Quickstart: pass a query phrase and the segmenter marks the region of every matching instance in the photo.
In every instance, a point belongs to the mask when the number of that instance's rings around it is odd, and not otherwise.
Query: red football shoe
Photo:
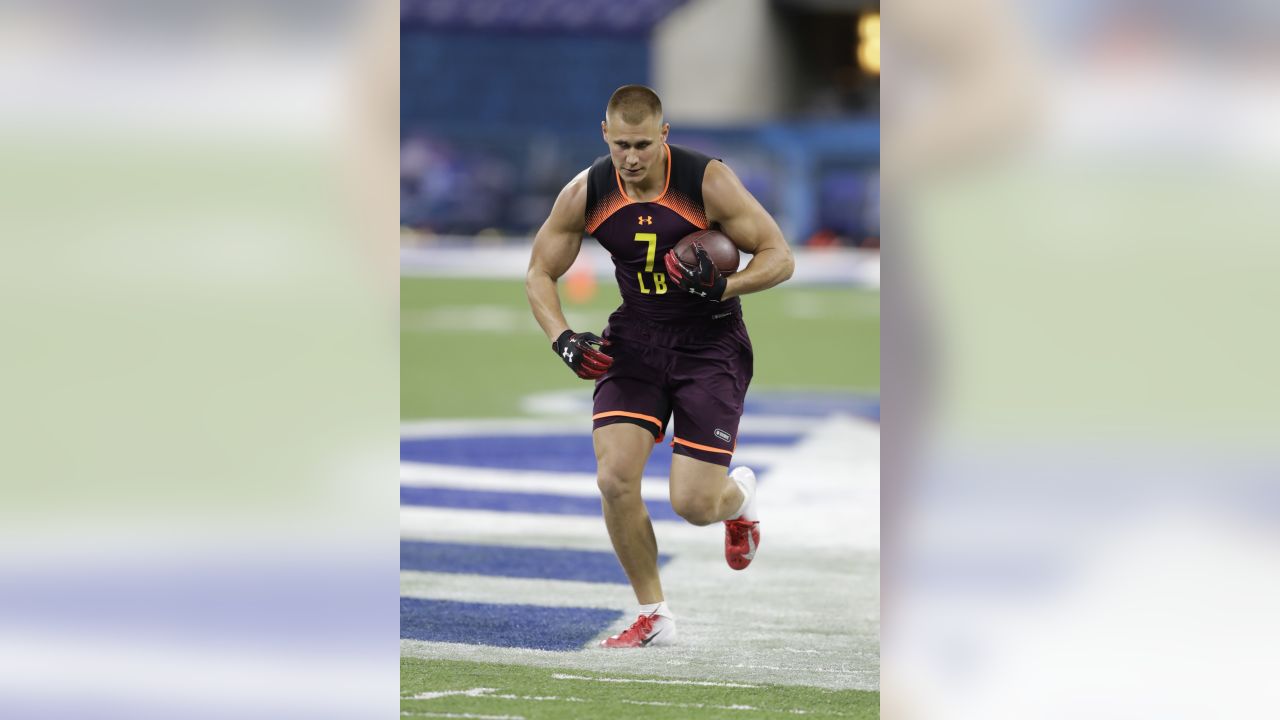
[[[644,614],[638,616],[637,620],[629,627],[620,634],[609,637],[600,643],[603,648],[633,648],[668,645],[674,643],[676,637],[675,622],[670,618],[655,614]]]
[[[747,467],[738,467],[730,474],[730,478],[737,483],[747,499],[747,508],[741,516],[724,521],[725,527],[725,555],[727,563],[734,570],[744,570],[753,560],[760,541],[759,521],[754,516],[754,500],[756,492],[756,479],[754,473]]]
[[[760,539],[759,521],[748,521],[739,518],[725,521],[725,555],[727,563],[732,569],[742,570],[749,566],[754,558]]]

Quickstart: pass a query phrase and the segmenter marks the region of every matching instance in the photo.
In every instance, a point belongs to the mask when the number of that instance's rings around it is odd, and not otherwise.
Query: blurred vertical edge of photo
[[[1280,213],[1274,200],[1280,163],[1276,7],[1255,4],[968,0],[939,4],[909,0],[884,7],[886,78],[882,115],[887,244],[884,334],[885,412],[885,560],[884,709],[892,717],[1261,717],[1274,713],[1278,690],[1265,676],[1280,628],[1272,611],[1278,600],[1277,407],[1274,268],[1280,263]]]
[[[398,3],[72,2],[0,6],[0,323],[4,336],[0,376],[0,638],[0,715],[8,717],[252,718],[389,716],[396,707],[396,590],[397,226],[393,223],[398,101]]]

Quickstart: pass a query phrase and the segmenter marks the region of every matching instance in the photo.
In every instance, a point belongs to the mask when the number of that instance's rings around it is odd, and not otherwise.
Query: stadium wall
[[[785,50],[787,39],[774,17],[775,11],[770,3],[735,0],[693,0],[675,11],[656,26],[653,35],[652,74],[656,90],[662,95],[669,120],[676,123],[741,124],[771,120],[785,115],[790,103],[788,78],[794,72]]]
[[[401,275],[412,277],[461,277],[495,279],[516,279],[525,277],[529,260],[530,244],[487,244],[472,237],[435,238],[430,245],[401,247]],[[832,248],[817,249],[795,248],[796,272],[788,284],[837,284],[880,289],[880,263],[878,251],[859,248]],[[602,281],[613,278],[614,269],[608,252],[595,243],[584,243],[578,260],[568,274],[587,272]],[[743,256],[744,266],[750,256]]]

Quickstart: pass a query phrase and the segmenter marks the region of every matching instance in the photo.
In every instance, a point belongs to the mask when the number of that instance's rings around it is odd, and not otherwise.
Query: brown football
[[[695,265],[695,254],[692,246],[695,241],[700,243],[713,262],[723,275],[729,275],[737,271],[740,261],[739,249],[728,236],[716,230],[700,230],[686,236],[677,243],[674,249],[677,259],[686,265]]]

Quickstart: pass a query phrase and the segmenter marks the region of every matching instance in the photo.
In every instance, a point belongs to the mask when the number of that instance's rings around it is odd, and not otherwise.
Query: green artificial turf
[[[849,690],[830,690],[799,686],[720,683],[704,681],[461,661],[401,658],[401,709],[403,717],[520,717],[529,720],[565,720],[609,718],[641,718],[657,720],[709,720],[719,718],[762,720],[777,718],[879,718],[879,692]]]
[[[558,362],[528,309],[522,281],[516,280],[401,278],[401,416],[405,419],[422,418],[515,417],[522,415],[520,399],[532,393],[590,387]],[[755,374],[751,389],[843,390],[876,394],[879,387],[879,292],[846,287],[782,286],[743,298],[744,312],[755,350]],[[619,301],[615,286],[602,283],[594,299],[583,305],[565,304],[566,313],[574,329],[599,333]]]

